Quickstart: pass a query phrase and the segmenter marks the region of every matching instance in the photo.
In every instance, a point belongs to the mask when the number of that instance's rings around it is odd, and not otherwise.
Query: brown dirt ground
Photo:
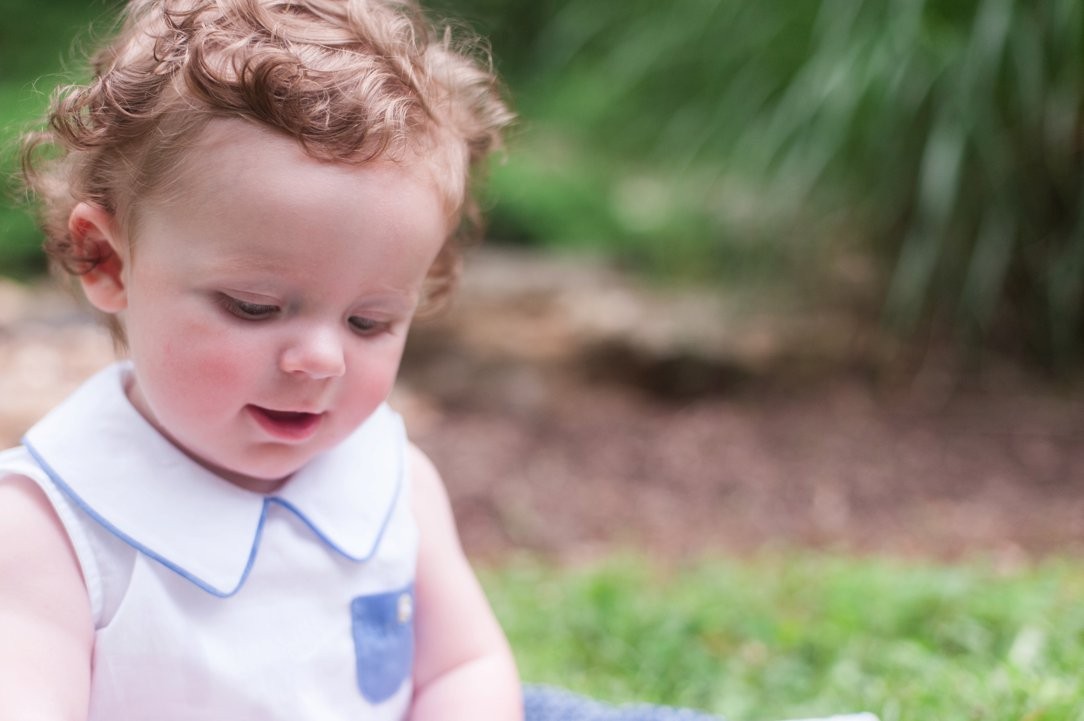
[[[977,554],[1012,560],[1084,552],[1084,383],[1043,381],[1008,364],[965,373],[946,356],[930,353],[903,373],[884,372],[887,345],[856,315],[821,309],[800,314],[750,312],[748,304],[703,293],[671,293],[648,289],[596,265],[488,254],[475,259],[459,299],[449,314],[416,327],[393,400],[405,417],[414,440],[429,453],[445,476],[468,552],[489,560],[524,551],[573,561],[619,550],[673,557],[803,547],[948,559]],[[108,338],[55,286],[0,283],[0,447],[14,444],[25,427],[113,355]]]

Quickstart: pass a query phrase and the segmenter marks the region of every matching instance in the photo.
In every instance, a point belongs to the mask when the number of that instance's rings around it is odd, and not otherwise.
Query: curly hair
[[[91,58],[92,81],[59,88],[54,95],[45,130],[25,136],[22,157],[24,182],[38,206],[47,252],[54,263],[75,276],[90,271],[100,260],[71,239],[67,221],[77,202],[90,202],[112,213],[125,228],[140,199],[168,192],[170,174],[196,136],[214,118],[244,118],[292,136],[314,158],[358,164],[413,153],[437,163],[440,190],[456,227],[430,272],[425,297],[430,306],[448,297],[457,277],[462,246],[480,234],[480,216],[472,185],[512,117],[483,47],[454,39],[451,28],[432,25],[413,0],[130,0],[117,36]]]

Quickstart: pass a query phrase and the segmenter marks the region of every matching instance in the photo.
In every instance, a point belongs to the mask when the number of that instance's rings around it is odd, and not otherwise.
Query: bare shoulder
[[[438,470],[422,450],[411,444],[409,448],[408,461],[411,486],[411,506],[419,525],[423,530],[423,542],[426,535],[441,537],[440,541],[457,540],[457,535],[453,515],[446,488]]]
[[[0,564],[5,578],[32,576],[74,575],[82,586],[81,572],[64,528],[45,494],[33,480],[20,475],[0,476]],[[3,597],[7,597],[14,586],[5,585]]]
[[[0,476],[0,637],[6,640],[0,647],[0,718],[85,719],[89,689],[90,663],[93,635],[90,607],[79,565],[64,528],[43,491],[31,479],[16,475]]]
[[[428,488],[433,484],[440,486],[440,491],[444,488],[438,471],[426,454],[411,442],[408,446],[408,466],[412,483],[415,487],[422,486],[423,491],[436,489]]]

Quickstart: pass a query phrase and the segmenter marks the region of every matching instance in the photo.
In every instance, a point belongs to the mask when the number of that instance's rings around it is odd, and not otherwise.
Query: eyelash
[[[235,316],[244,320],[256,321],[269,319],[279,311],[278,306],[246,302],[227,295],[221,295],[218,299],[226,311]]]
[[[243,320],[252,321],[260,321],[269,319],[279,312],[280,308],[274,305],[253,303],[240,300],[224,294],[219,297],[220,303],[228,313]],[[391,327],[390,323],[359,316],[351,316],[348,320],[349,327],[359,335],[365,337],[374,336],[386,331]]]
[[[364,337],[373,336],[388,330],[390,324],[386,322],[377,321],[370,318],[355,316],[349,318],[348,322],[352,330]]]

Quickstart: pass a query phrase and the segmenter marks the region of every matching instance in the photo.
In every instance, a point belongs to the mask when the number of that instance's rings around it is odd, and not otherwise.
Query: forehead
[[[241,121],[216,121],[201,133],[176,170],[166,191],[139,204],[134,230],[134,256],[146,252],[144,245],[156,246],[178,264],[206,267],[209,271],[242,266],[280,271],[291,265],[302,266],[309,255],[342,256],[345,263],[358,246],[368,246],[367,264],[391,264],[403,257],[417,256],[418,262],[430,261],[451,231],[437,185],[426,163],[378,160],[358,165],[321,161],[305,153],[297,143],[284,136]]]
[[[257,193],[275,190],[303,198],[321,190],[322,186],[337,182],[349,182],[350,177],[360,177],[365,169],[374,168],[378,170],[395,167],[417,182],[439,189],[437,166],[412,154],[404,154],[404,158],[378,158],[364,162],[343,162],[321,159],[305,152],[301,144],[281,133],[247,121],[219,119],[210,121],[193,139],[187,150],[181,154],[166,183],[161,186],[167,191],[161,194],[167,201],[172,195],[199,194],[213,198],[224,192],[241,192],[247,190]]]
[[[177,156],[171,167],[152,173],[149,190],[142,198],[162,202],[202,193],[215,196],[225,188],[232,189],[239,180],[253,186],[273,184],[277,176],[288,175],[292,180],[288,185],[301,196],[308,186],[301,181],[305,176],[349,174],[365,166],[398,166],[420,182],[430,185],[438,194],[440,203],[450,226],[454,226],[464,198],[467,172],[465,150],[447,138],[441,139],[437,132],[432,139],[419,136],[417,148],[399,147],[373,159],[337,161],[321,158],[319,152],[306,152],[299,142],[278,131],[248,120],[219,118],[210,120],[200,128]],[[132,198],[133,207],[141,204],[141,198]]]

